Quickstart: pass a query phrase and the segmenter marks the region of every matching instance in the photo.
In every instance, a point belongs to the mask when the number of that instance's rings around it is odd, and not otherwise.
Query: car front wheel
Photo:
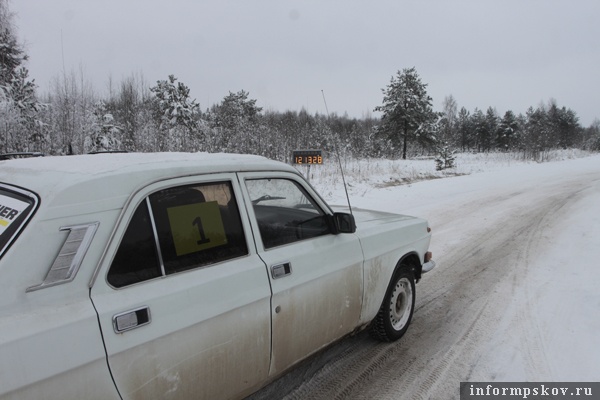
[[[379,340],[386,341],[394,341],[402,337],[407,330],[413,315],[415,300],[415,281],[412,269],[409,265],[401,265],[394,275],[387,290],[384,300],[380,309],[371,326],[371,332],[372,336]]]

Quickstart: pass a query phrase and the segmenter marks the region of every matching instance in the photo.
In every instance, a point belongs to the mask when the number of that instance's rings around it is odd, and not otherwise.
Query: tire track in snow
[[[544,380],[551,381],[556,380],[551,372],[549,360],[546,355],[548,350],[545,345],[544,330],[537,315],[536,305],[537,301],[536,289],[531,285],[530,268],[538,253],[551,244],[546,236],[546,232],[551,231],[554,223],[565,218],[573,204],[577,202],[588,187],[577,185],[572,188],[567,196],[560,196],[540,212],[534,227],[528,236],[525,245],[519,252],[517,260],[526,267],[517,271],[518,282],[515,282],[514,288],[523,287],[523,306],[518,309],[512,325],[518,327],[520,335],[523,339],[524,356],[527,376],[529,380]]]

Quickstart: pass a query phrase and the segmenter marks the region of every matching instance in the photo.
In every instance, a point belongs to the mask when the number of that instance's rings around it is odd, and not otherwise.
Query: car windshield
[[[37,197],[31,193],[17,188],[10,187],[0,184],[0,258],[20,233],[32,214],[38,202]]]

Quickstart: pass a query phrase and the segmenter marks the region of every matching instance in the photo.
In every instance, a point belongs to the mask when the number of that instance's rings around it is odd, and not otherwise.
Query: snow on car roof
[[[134,170],[141,166],[153,168],[166,169],[164,163],[172,163],[177,166],[193,164],[197,168],[213,170],[212,165],[220,170],[237,170],[242,166],[248,163],[252,164],[253,168],[272,168],[276,163],[262,156],[224,153],[188,153],[166,152],[164,153],[113,153],[67,156],[58,156],[27,158],[13,160],[1,161],[0,165],[2,169],[9,167],[34,170],[48,170],[66,172],[78,172],[86,174],[102,174],[117,170],[129,169]]]
[[[261,156],[218,153],[109,153],[104,154],[40,157],[0,161],[0,182],[18,186],[32,191],[41,196],[42,201],[49,200],[54,203],[67,204],[90,202],[108,198],[127,197],[136,189],[143,185],[160,180],[184,176],[225,172],[274,170],[296,172],[293,167]]]

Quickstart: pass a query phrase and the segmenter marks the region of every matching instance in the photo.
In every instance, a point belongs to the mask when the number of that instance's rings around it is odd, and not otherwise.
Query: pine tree
[[[415,141],[424,146],[429,146],[436,140],[431,136],[433,124],[437,121],[438,115],[432,110],[432,98],[428,95],[426,90],[427,84],[422,83],[414,67],[398,71],[396,78],[392,77],[391,81],[387,88],[381,90],[384,94],[383,105],[374,109],[383,113],[381,121],[380,132],[391,140],[394,144],[402,146],[402,158],[406,159],[409,142]]]
[[[468,150],[472,147],[474,133],[473,124],[469,111],[464,107],[462,107],[458,115],[457,129],[460,142],[460,147],[463,152]]]
[[[91,134],[86,138],[85,147],[87,152],[98,152],[116,150],[120,150],[120,144],[119,137],[121,133],[121,128],[116,125],[112,114],[108,112],[106,105],[102,100],[95,105],[94,115],[95,119]]]
[[[483,150],[488,151],[493,148],[495,137],[496,139],[498,124],[498,116],[496,111],[493,107],[488,107],[485,117],[485,127],[480,138]]]
[[[525,152],[532,158],[537,161],[543,158],[545,150],[546,152],[551,146],[551,135],[548,122],[548,116],[546,111],[542,108],[533,109],[531,106],[527,111],[526,115],[525,136]]]
[[[579,125],[578,118],[575,112],[565,107],[559,108],[555,100],[551,99],[547,108],[546,111],[548,119],[547,122],[551,137],[555,147],[566,149],[574,146],[580,140],[582,128]]]
[[[155,87],[149,88],[155,97],[155,117],[159,130],[159,134],[157,148],[162,151],[169,150],[190,151],[197,150],[200,146],[198,138],[192,136],[198,132],[197,119],[199,112],[199,104],[189,96],[190,90],[184,83],[178,82],[174,75],[169,75],[168,80],[158,81]]]
[[[447,143],[443,143],[442,145],[437,148],[438,155],[435,160],[436,166],[436,170],[440,171],[446,169],[455,167],[455,152],[448,147]]]
[[[22,46],[18,44],[12,20],[12,15],[8,7],[7,0],[0,0],[0,86],[4,87],[10,85],[16,74],[17,69],[27,60],[27,56],[22,48]]]
[[[515,143],[518,139],[519,125],[517,119],[515,115],[511,110],[507,110],[504,115],[498,126],[496,140],[496,144],[499,149],[503,151],[510,151]]]
[[[257,100],[253,99],[249,99],[249,93],[242,90],[236,93],[229,92],[224,98],[220,104],[213,109],[214,113],[213,126],[218,130],[220,137],[220,146],[223,151],[230,151],[246,153],[255,153],[258,146],[257,140],[261,137],[253,133],[260,133],[258,126],[259,116],[262,109],[256,105]]]
[[[588,128],[584,129],[583,136],[583,148],[590,151],[600,151],[600,120],[596,118]]]
[[[12,22],[12,15],[9,10],[6,0],[0,0],[0,100],[1,116],[4,123],[2,127],[4,131],[0,136],[0,151],[8,152],[29,150],[29,144],[39,145],[44,139],[43,131],[44,125],[38,118],[38,113],[44,106],[37,99],[35,95],[35,82],[28,79],[28,71],[22,64],[28,59],[22,47],[17,41]]]

